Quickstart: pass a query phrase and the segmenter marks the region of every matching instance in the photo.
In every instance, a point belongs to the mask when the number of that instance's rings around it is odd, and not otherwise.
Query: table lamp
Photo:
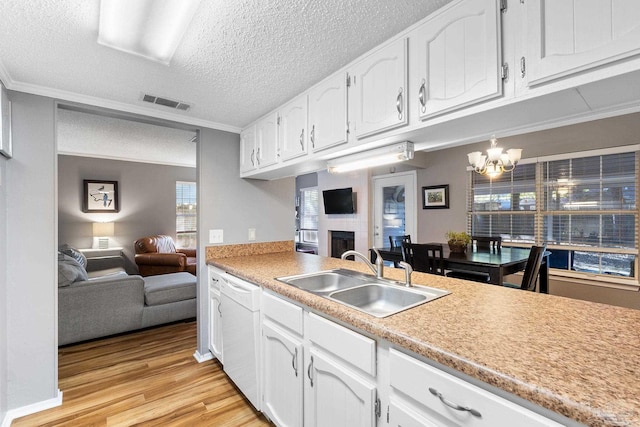
[[[97,238],[98,244],[98,249],[107,249],[109,246],[109,237],[114,235],[114,222],[102,222],[100,223],[93,223],[93,237]]]

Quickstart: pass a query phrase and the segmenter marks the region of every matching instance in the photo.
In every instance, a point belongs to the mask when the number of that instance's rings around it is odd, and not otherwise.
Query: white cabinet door
[[[360,138],[407,124],[407,38],[402,38],[376,51],[353,66],[350,73],[352,77],[350,100],[354,102],[355,125],[356,136]]]
[[[273,113],[262,119],[256,123],[256,155],[255,153],[257,167],[260,168],[272,165],[278,163],[277,136],[278,129],[277,120],[277,114]]]
[[[309,94],[309,138],[313,152],[345,143],[349,140],[348,139],[347,91],[347,75],[343,73],[337,73],[336,75],[312,89]]]
[[[336,361],[324,355],[312,348],[307,359],[305,373],[306,377],[305,398],[305,427],[368,427],[375,426],[376,420],[374,409],[374,404],[376,397],[376,387]]]
[[[529,86],[572,74],[635,55],[640,54],[640,4],[635,0],[531,0],[527,3],[528,50],[526,60],[526,66]]]
[[[295,427],[303,425],[303,393],[304,381],[303,348],[301,340],[294,338],[269,321],[264,321],[262,329],[263,375],[263,410],[273,423],[280,427]]]
[[[418,94],[417,110],[420,118],[424,119],[502,95],[500,13],[496,0],[464,0],[436,15],[414,30],[410,35],[411,51],[417,58],[411,71],[412,87]]]
[[[222,337],[222,328],[221,324],[222,318],[220,308],[220,294],[214,291],[210,290],[210,303],[209,307],[210,323],[209,327],[210,339],[209,348],[215,358],[216,357],[223,364]]]
[[[243,130],[240,134],[240,172],[243,173],[251,171],[257,168],[256,149],[256,129],[255,124]]]
[[[279,118],[278,145],[279,147],[281,160],[283,161],[301,156],[307,154],[307,96],[303,95],[295,99],[280,109]]]

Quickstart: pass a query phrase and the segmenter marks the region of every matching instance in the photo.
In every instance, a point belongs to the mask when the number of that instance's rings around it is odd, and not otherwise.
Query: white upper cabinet
[[[309,94],[309,139],[313,152],[348,142],[347,90],[347,74],[340,72],[312,89]]]
[[[420,118],[424,119],[502,95],[500,11],[496,0],[463,0],[435,15],[410,33],[411,54],[418,58],[412,62],[411,79],[412,90],[417,90],[417,108]]]
[[[240,170],[241,174],[255,170],[257,166],[256,157],[256,125],[251,125],[243,130],[240,134]]]
[[[255,152],[256,166],[260,168],[272,165],[278,163],[278,133],[277,114],[273,113],[256,122],[256,145]]]
[[[528,46],[526,65],[529,86],[573,74],[629,57],[640,54],[640,3],[636,0],[528,0],[527,5],[527,16]]]
[[[407,38],[403,37],[377,50],[357,63],[350,69],[351,81],[349,100],[353,105],[356,137],[360,138],[408,124],[407,109]]]
[[[279,116],[278,145],[280,152],[280,159],[284,161],[307,154],[307,143],[308,139],[307,124],[307,96],[303,95],[295,99],[284,106],[280,109]]]

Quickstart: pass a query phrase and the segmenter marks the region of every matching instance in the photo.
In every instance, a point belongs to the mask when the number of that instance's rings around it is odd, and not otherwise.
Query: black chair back
[[[501,251],[502,238],[499,236],[472,236],[472,243],[475,244],[477,251],[490,251],[496,253],[500,253]]]
[[[535,291],[536,282],[544,255],[546,249],[546,245],[541,246],[532,246],[531,250],[524,272],[522,282],[520,289],[531,291]]]
[[[443,275],[445,274],[444,268],[443,247],[441,244],[413,244],[404,242],[402,245],[403,249],[403,259],[413,267],[414,271],[423,272],[432,274]]]
[[[399,235],[397,236],[389,236],[390,246],[392,248],[398,248],[402,247],[402,242],[411,243],[411,236],[409,235]]]

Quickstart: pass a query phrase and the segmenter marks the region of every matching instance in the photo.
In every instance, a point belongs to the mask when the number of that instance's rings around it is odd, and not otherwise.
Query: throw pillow
[[[86,269],[87,263],[86,256],[76,249],[67,244],[64,244],[59,247],[59,251],[71,257],[77,261],[82,267]]]
[[[88,280],[88,276],[86,271],[80,263],[70,256],[60,252],[58,254],[58,286],[63,287],[68,286],[77,281]]]

